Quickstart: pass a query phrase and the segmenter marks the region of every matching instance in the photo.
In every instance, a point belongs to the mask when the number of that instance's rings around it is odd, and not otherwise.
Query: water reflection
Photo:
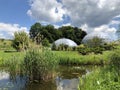
[[[1,69],[0,74],[0,90],[77,90],[77,89],[79,82],[79,78],[87,73],[91,72],[92,71],[97,68],[99,67],[90,66],[89,68],[89,66],[85,67],[86,66],[75,67],[71,67],[61,66],[56,70],[57,76],[55,78],[46,82],[44,81],[39,82],[41,83],[32,83],[28,81],[26,77],[22,77],[22,79],[18,74],[14,79],[10,76],[9,72],[5,71],[2,71]]]
[[[56,81],[57,86],[57,90],[77,90],[77,89],[79,83],[79,79],[77,78],[70,79],[66,79],[58,78],[60,79]]]

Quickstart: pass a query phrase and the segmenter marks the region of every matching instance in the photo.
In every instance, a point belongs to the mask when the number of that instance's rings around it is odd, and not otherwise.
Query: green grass
[[[1,66],[6,62],[10,61],[12,57],[17,57],[19,59],[23,59],[25,54],[25,52],[8,52],[0,51],[0,66]]]
[[[91,73],[81,78],[80,77],[80,81],[79,90],[120,90],[120,76],[119,76],[115,74],[119,72],[116,72],[112,67],[112,70],[110,70],[107,66],[106,68],[98,69],[95,71],[94,71]]]
[[[53,51],[53,53],[55,53],[57,57],[57,61],[58,60],[60,65],[98,65],[107,64],[108,60],[109,60],[108,58],[109,54],[113,51],[106,51],[102,53],[104,54],[100,54],[94,55],[96,54],[85,55],[81,55],[76,51]],[[1,65],[1,61],[5,60],[9,60],[11,57],[15,56],[20,58],[24,58],[25,52],[8,52],[0,51],[0,63]]]
[[[84,76],[85,77],[80,78],[80,83],[79,90],[120,90],[120,53],[119,55],[120,51],[120,50],[116,50],[112,52],[109,56],[109,64],[102,68],[98,69],[95,71],[91,72],[91,73]]]
[[[12,46],[12,41],[10,40],[1,40],[0,38],[0,50],[15,50]]]
[[[100,54],[94,55],[96,54],[85,55],[81,55],[77,52],[73,51],[54,51],[57,55],[58,56],[58,60],[61,62],[58,62],[62,65],[82,65],[80,64],[85,65],[96,65],[107,64],[108,60],[108,55],[113,51],[106,51],[102,53],[104,54]]]

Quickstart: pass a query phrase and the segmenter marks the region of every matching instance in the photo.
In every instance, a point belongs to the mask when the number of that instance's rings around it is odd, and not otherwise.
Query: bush
[[[102,52],[104,49],[100,47],[90,47],[92,48],[82,45],[77,47],[78,52],[82,54],[82,55],[86,55],[92,53],[98,54],[102,54]]]
[[[108,44],[106,43],[100,47],[104,48],[104,50],[111,50],[116,48],[114,47],[115,45],[111,43]]]
[[[79,47],[78,50],[79,53],[83,55],[86,55],[90,53],[91,52],[90,48],[84,47]]]
[[[18,51],[23,51],[29,47],[29,37],[26,32],[22,31],[18,32],[16,32],[14,33],[14,37],[13,44],[12,44],[14,48]]]
[[[96,54],[102,54],[102,52],[104,49],[100,47],[94,47],[96,48],[91,48],[91,52],[94,52]]]
[[[42,40],[42,45],[46,47],[49,47],[50,45],[49,40],[48,42],[48,38],[47,40],[46,38]]]

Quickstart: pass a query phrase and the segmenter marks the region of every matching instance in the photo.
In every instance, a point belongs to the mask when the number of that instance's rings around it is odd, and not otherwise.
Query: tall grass
[[[58,57],[58,59],[56,60],[58,60],[60,65],[100,65],[107,64],[108,60],[108,55],[112,52],[108,51],[102,53],[104,54],[99,54],[97,55],[93,54],[87,55],[83,56],[85,55],[81,55],[77,52],[73,51],[54,51]]]
[[[40,81],[38,80],[43,80],[47,79],[52,78],[53,73],[52,73],[53,71],[56,67],[58,63],[56,59],[56,55],[52,52],[50,50],[32,49],[33,50],[29,50],[26,54],[24,59],[24,63],[23,64],[25,72],[28,76],[30,80],[36,80]]]

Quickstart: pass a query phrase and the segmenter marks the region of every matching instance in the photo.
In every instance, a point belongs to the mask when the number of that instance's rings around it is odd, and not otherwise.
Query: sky
[[[111,37],[113,37],[113,39],[116,39],[116,32],[120,23],[120,0],[0,0],[0,38],[10,39],[13,38],[14,32],[23,30],[29,33],[29,30],[31,26],[32,25],[36,22],[39,22],[45,25],[47,24],[51,24],[55,26],[57,28],[61,26],[65,26],[69,25],[81,28],[87,32],[88,34],[91,33],[95,32],[97,33],[101,32],[106,33]]]

